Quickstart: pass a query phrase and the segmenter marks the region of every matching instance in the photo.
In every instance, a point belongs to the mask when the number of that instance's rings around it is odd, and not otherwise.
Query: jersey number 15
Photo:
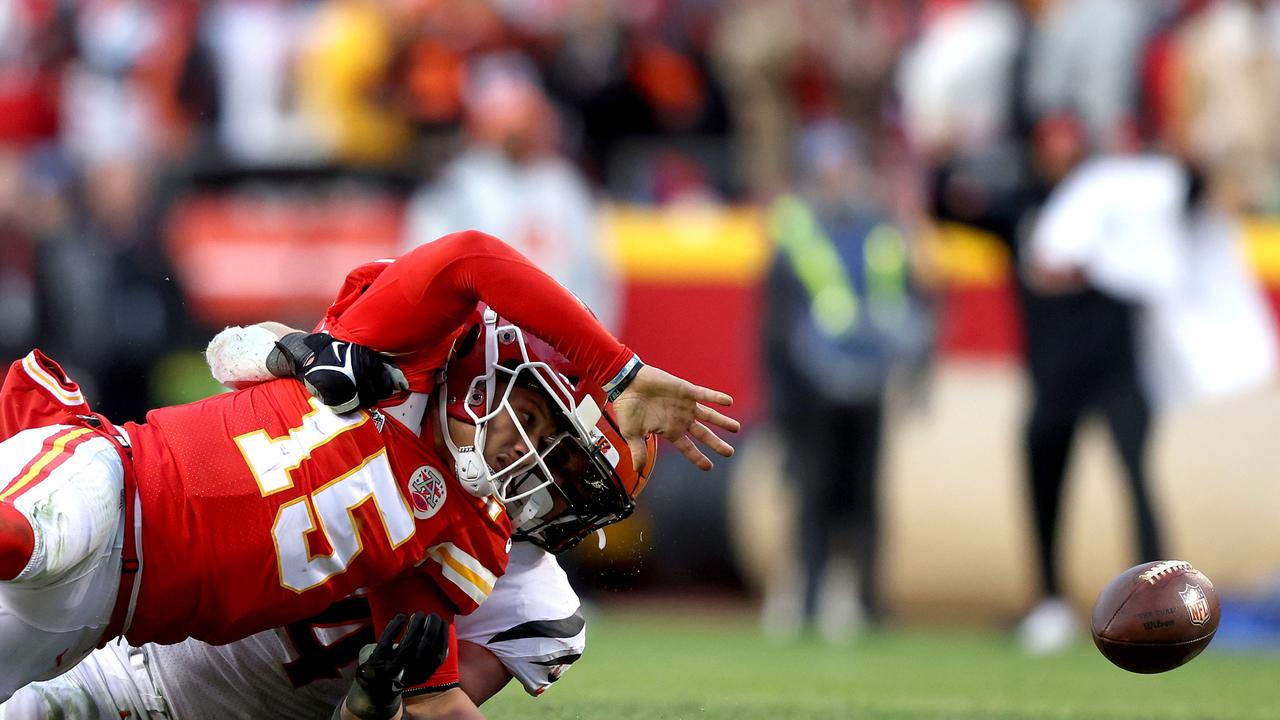
[[[388,542],[393,549],[408,541],[417,530],[411,510],[398,488],[384,448],[380,449],[355,466],[336,473],[334,478],[306,495],[287,501],[279,507],[273,527],[273,533],[282,586],[299,593],[322,584],[332,577],[346,571],[350,563],[364,548],[353,513],[363,503],[372,501]],[[370,418],[362,412],[337,415],[312,400],[314,410],[303,417],[301,426],[289,429],[288,434],[273,438],[261,430],[237,436],[235,440],[264,497],[293,488],[291,473],[311,458],[312,451],[340,435],[365,423]],[[332,551],[327,554],[311,555],[306,536],[319,528]]]

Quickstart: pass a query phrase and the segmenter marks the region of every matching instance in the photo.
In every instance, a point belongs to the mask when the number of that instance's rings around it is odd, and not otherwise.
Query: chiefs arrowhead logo
[[[443,476],[440,471],[430,466],[424,465],[415,470],[411,476],[408,485],[414,516],[419,519],[428,519],[434,516],[443,505],[446,499],[446,486]]]

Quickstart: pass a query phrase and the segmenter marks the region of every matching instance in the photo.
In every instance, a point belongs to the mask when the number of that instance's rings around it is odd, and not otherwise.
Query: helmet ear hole
[[[481,323],[473,323],[459,339],[452,354],[454,356],[463,356],[469,354],[472,350],[481,333],[482,327]]]

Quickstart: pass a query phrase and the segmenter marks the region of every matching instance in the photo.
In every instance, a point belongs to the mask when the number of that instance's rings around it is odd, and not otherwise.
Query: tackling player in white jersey
[[[1,720],[40,720],[57,717],[72,720],[168,719],[173,720],[231,720],[269,718],[276,720],[316,720],[329,717],[352,683],[358,650],[375,639],[366,601],[357,596],[337,603],[313,621],[264,632],[221,647],[190,639],[174,645],[147,645],[137,649],[118,639],[93,653],[69,672],[52,680],[28,685],[0,707]],[[553,556],[528,542],[514,543],[506,576],[502,576],[487,600],[473,614],[456,618],[462,687],[478,706],[515,677],[531,695],[540,695],[584,652],[586,639],[585,624],[576,594]]]

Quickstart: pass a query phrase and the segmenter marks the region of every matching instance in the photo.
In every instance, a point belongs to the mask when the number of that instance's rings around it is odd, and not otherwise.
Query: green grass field
[[[1032,659],[1022,656],[1007,635],[970,630],[912,627],[884,629],[838,649],[809,638],[789,643],[766,642],[757,632],[754,618],[739,611],[713,612],[603,609],[590,613],[588,649],[582,660],[540,699],[532,700],[513,685],[483,707],[488,717],[528,720],[572,718],[755,720],[794,718],[846,718],[897,720],[1035,720],[1043,718],[1078,720],[1247,720],[1280,719],[1280,654],[1235,654],[1210,650],[1184,667],[1159,676],[1137,676],[1112,667],[1087,641],[1064,656]]]

